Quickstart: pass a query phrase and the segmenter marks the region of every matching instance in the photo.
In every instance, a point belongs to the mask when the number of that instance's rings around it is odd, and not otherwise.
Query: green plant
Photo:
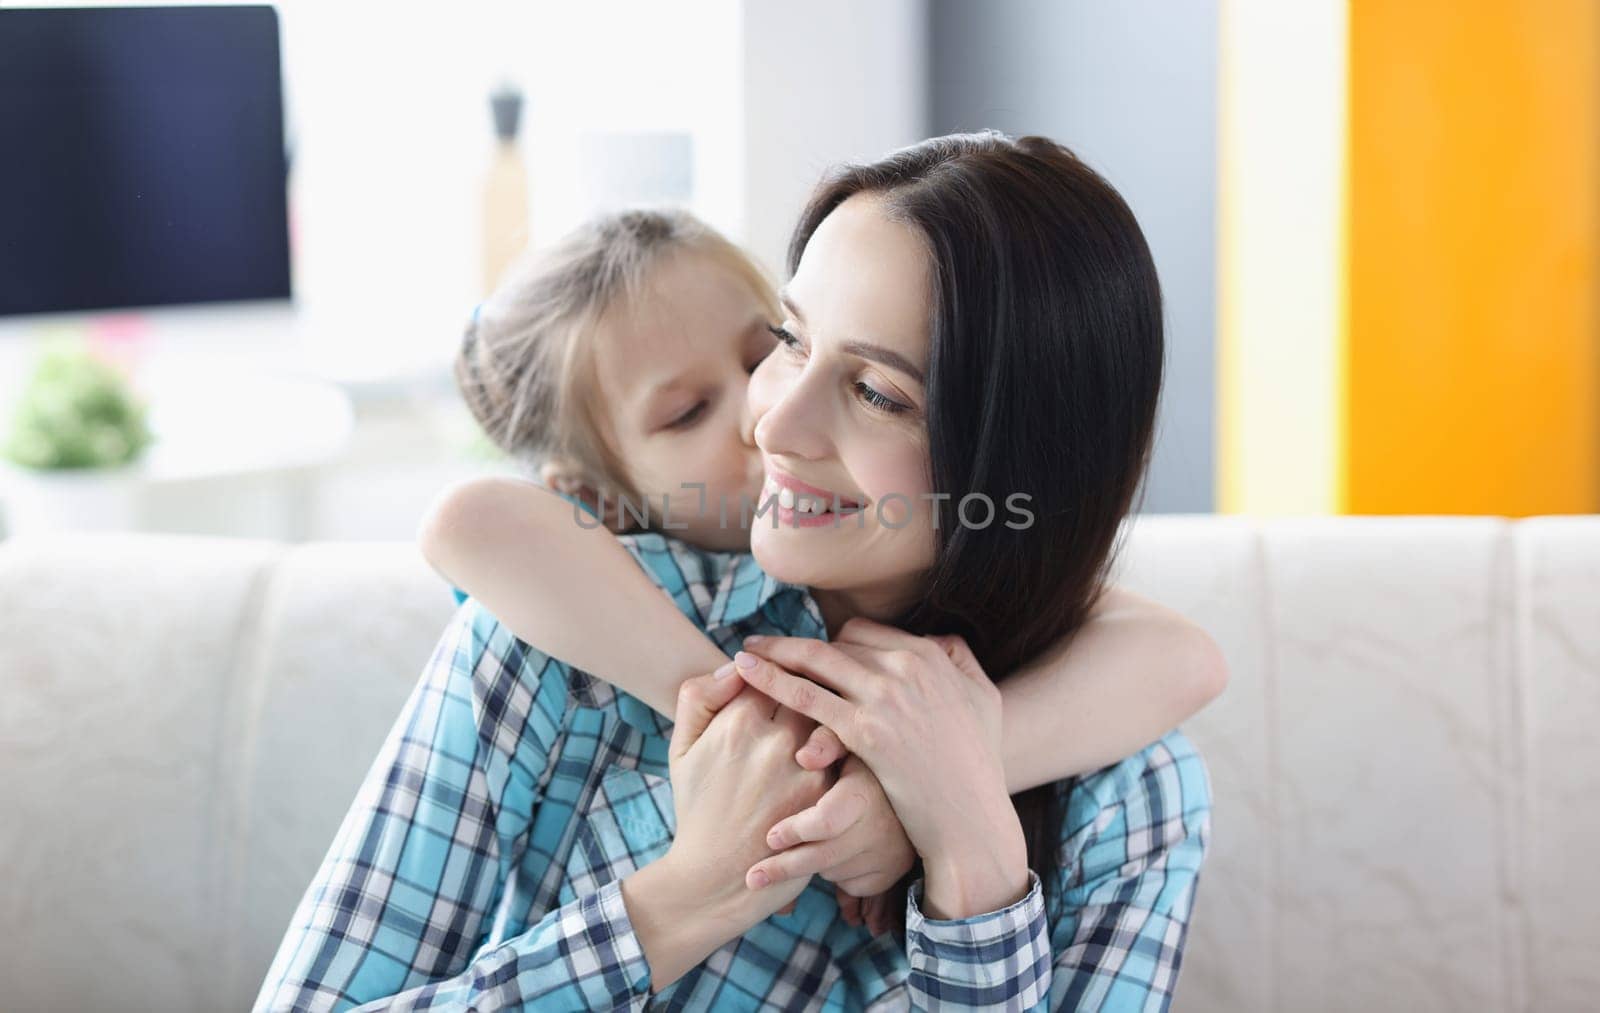
[[[145,406],[136,399],[120,371],[96,358],[82,343],[62,343],[45,348],[24,389],[1,454],[15,464],[31,469],[78,469],[115,467],[134,461],[152,440]]]
[[[497,445],[490,440],[486,434],[480,430],[474,432],[466,441],[464,445],[464,455],[467,459],[477,461],[499,461],[508,460],[508,455]]]

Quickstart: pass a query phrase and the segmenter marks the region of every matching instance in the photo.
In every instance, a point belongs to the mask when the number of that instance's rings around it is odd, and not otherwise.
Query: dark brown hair
[[[820,184],[795,229],[788,253],[792,274],[819,224],[849,197],[867,192],[882,200],[889,216],[911,227],[925,240],[931,271],[931,330],[927,386],[932,489],[950,496],[938,502],[938,547],[923,599],[895,623],[914,634],[957,633],[966,639],[980,663],[998,681],[1081,627],[1104,589],[1124,520],[1134,506],[1150,453],[1163,373],[1163,305],[1153,260],[1135,217],[1116,190],[1068,149],[1046,138],[986,132],[931,138],[870,163],[841,166]],[[1070,779],[1013,796],[1027,838],[1030,864],[1050,890],[1061,836],[1061,803]],[[1009,497],[1022,492],[1034,521],[1018,531],[997,520],[983,528],[960,523],[957,512],[963,495],[987,494],[1000,519]],[[896,892],[900,912],[912,872]]]

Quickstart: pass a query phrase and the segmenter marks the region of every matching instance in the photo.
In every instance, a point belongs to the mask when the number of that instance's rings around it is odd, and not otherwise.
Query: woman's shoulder
[[[1133,1008],[1164,1007],[1180,963],[1210,833],[1211,791],[1204,759],[1186,735],[1176,729],[1126,759],[1074,780],[1068,788],[1061,842],[1045,893],[1052,951],[1061,962],[1051,986],[1052,1005]]]
[[[492,740],[523,741],[514,731],[523,725],[534,731],[533,747],[546,750],[576,711],[599,711],[603,720],[617,719],[649,734],[662,735],[671,728],[648,705],[604,681],[521,640],[477,600],[468,597],[458,606],[451,629],[440,649],[451,655],[457,695],[471,699],[475,723]]]
[[[449,658],[435,658],[435,664],[449,664],[452,678],[462,680],[464,693],[470,696],[477,723],[498,725],[525,722],[537,715],[545,722],[559,723],[561,715],[575,704],[575,669],[520,639],[476,599],[467,597],[459,604],[439,651],[448,653]]]
[[[1180,729],[1173,729],[1146,747],[1120,761],[1057,785],[1080,810],[1091,809],[1098,811],[1160,792],[1163,801],[1182,804],[1163,807],[1175,810],[1209,808],[1211,801],[1210,775],[1202,755],[1189,737]]]
[[[1210,802],[1209,775],[1202,755],[1189,737],[1180,729],[1173,729],[1146,747],[1118,762],[1081,776],[1072,783],[1071,792],[1102,806],[1115,803],[1143,790],[1140,785],[1153,777],[1168,781],[1175,796],[1179,794],[1194,805]]]
[[[1202,754],[1182,730],[1174,729],[1143,749],[1114,764],[1058,784],[1058,791],[1065,795],[1062,811],[1063,859],[1069,861],[1094,840],[1151,832],[1171,836],[1205,833],[1213,803],[1210,776]]]

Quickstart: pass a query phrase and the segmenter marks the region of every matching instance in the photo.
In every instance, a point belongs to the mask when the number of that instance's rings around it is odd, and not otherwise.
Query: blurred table
[[[149,405],[149,420],[155,440],[135,466],[95,473],[5,472],[3,487],[7,533],[47,530],[124,530],[226,535],[299,541],[309,536],[312,489],[318,470],[339,458],[349,446],[355,422],[351,399],[337,384],[315,379],[168,367],[140,374],[138,389]]]

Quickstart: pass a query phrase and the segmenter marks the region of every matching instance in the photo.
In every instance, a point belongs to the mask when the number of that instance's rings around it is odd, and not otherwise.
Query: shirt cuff
[[[913,883],[907,895],[906,940],[913,989],[924,993],[931,1002],[963,1008],[1030,1008],[1047,997],[1052,960],[1041,882],[1036,872],[1029,868],[1030,886],[1026,896],[1001,910],[955,919],[929,919],[919,910],[926,879],[920,878]]]
[[[562,936],[570,941],[568,956],[575,976],[580,982],[598,974],[605,981],[615,1008],[642,1008],[650,987],[650,969],[624,903],[621,879],[607,883],[591,894],[580,899],[577,911],[569,916],[574,922],[562,926]]]

